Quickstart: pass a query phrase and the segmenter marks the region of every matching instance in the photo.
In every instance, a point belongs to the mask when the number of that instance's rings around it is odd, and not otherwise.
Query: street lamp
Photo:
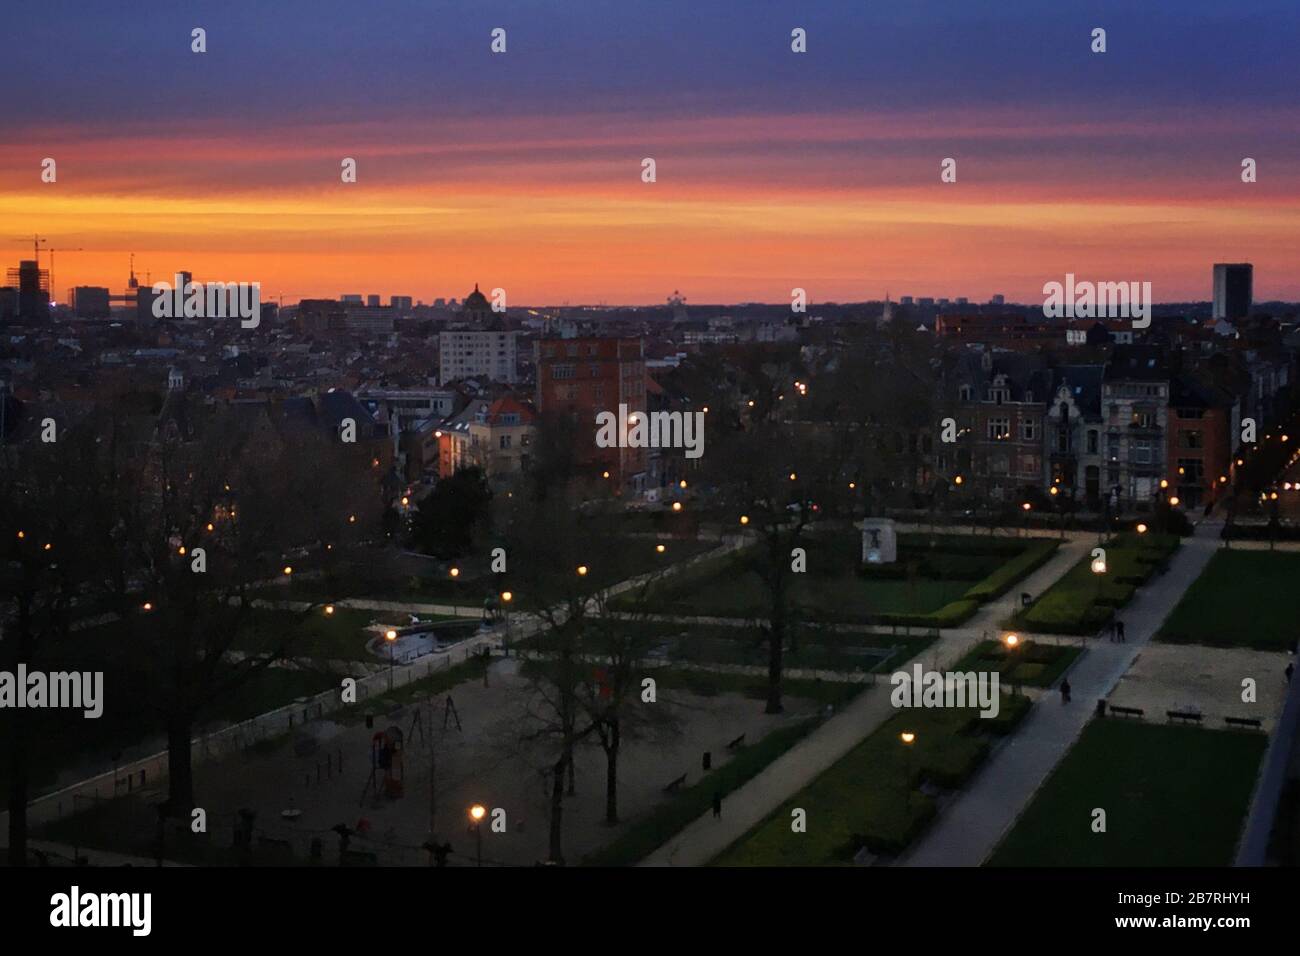
[[[581,565],[576,568],[578,576],[586,576],[589,570],[589,568],[585,565]]]
[[[501,593],[501,599],[504,611],[505,623],[504,656],[509,657],[510,627],[510,605],[513,600],[513,596],[512,592],[507,590]]]
[[[913,774],[913,745],[916,739],[916,734],[910,731],[903,731],[900,735],[900,739],[905,748],[907,754],[906,761],[906,776],[904,784],[906,808],[910,817],[911,794],[912,788],[911,782]]]
[[[1010,633],[1005,636],[1003,641],[1009,655],[1013,654],[1019,650],[1021,646],[1021,640],[1017,634]],[[1014,673],[1019,663],[1012,661],[1007,673]],[[1012,691],[1014,695],[1019,693],[1018,684],[1013,678],[1012,685]]]
[[[398,635],[396,629],[388,629],[385,633],[384,637],[389,646],[390,654],[389,687],[391,693],[393,689],[394,671],[394,646]]]
[[[469,814],[471,821],[471,829],[476,833],[477,853],[477,866],[481,867],[482,863],[482,854],[481,823],[487,812],[485,807],[480,804],[474,804],[469,810]]]

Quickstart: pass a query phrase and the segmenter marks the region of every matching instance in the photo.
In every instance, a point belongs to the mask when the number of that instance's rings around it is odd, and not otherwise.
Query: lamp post
[[[476,836],[477,860],[477,866],[481,868],[482,862],[482,854],[481,823],[486,814],[486,808],[480,804],[474,804],[469,810],[469,814],[471,821],[471,828],[474,832]]]
[[[1097,605],[1099,602],[1102,584],[1102,576],[1106,573],[1107,565],[1103,550],[1099,548],[1094,550],[1094,557],[1091,563],[1090,567],[1096,581],[1096,585],[1093,606]]]
[[[398,635],[396,630],[391,628],[386,631],[384,636],[389,648],[390,653],[389,686],[389,692],[391,693],[393,689],[394,679],[394,646]]]
[[[510,647],[510,608],[513,597],[513,593],[507,590],[501,593],[501,598],[505,622],[504,656],[508,658]]]
[[[916,738],[916,733],[909,731],[903,731],[900,735],[900,740],[904,746],[906,754],[906,777],[904,783],[907,816],[910,816],[911,796],[912,787],[911,782],[913,774],[913,748]]]
[[[1008,652],[1009,656],[1015,654],[1021,646],[1021,641],[1018,635],[1013,633],[1009,633],[1004,637],[1003,642]],[[1014,695],[1019,693],[1018,684],[1013,677],[1012,686],[1012,691]],[[1014,674],[1018,666],[1018,662],[1012,661],[1008,672]]]

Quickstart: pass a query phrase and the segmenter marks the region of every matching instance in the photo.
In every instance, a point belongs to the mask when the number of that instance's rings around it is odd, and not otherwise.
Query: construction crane
[[[57,300],[57,295],[54,277],[54,254],[58,251],[70,252],[77,251],[86,251],[80,247],[57,249],[48,246],[48,238],[37,235],[33,235],[30,241],[25,236],[15,240],[24,243],[31,241],[33,245],[34,255],[39,275],[39,256],[41,249],[41,244],[47,244],[46,250],[50,256],[48,275],[48,286],[52,301]]]
[[[33,243],[34,255],[39,270],[39,262],[40,244],[49,241],[44,237],[37,235],[33,235],[30,241]],[[29,241],[27,237],[19,237],[16,241],[25,243]]]
[[[51,247],[47,249],[50,256],[49,277],[50,292],[52,299],[57,295],[54,276],[55,251],[62,251],[67,252],[86,251],[81,247],[65,248],[57,250]]]

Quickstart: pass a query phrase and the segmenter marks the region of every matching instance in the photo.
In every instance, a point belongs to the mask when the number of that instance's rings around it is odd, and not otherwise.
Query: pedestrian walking
[[[1068,679],[1063,679],[1060,685],[1060,691],[1063,704],[1069,704],[1071,697],[1071,688]]]
[[[1293,676],[1294,670],[1294,662],[1289,662],[1284,672],[1286,681],[1289,682]]]
[[[721,792],[714,792],[712,803],[713,816],[715,819],[720,818],[721,814],[722,798]]]
[[[1116,620],[1116,625],[1119,642],[1126,642],[1125,625],[1123,621],[1119,619]]]

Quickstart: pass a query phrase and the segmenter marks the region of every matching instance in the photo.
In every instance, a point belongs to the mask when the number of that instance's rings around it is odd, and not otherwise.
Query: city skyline
[[[814,301],[863,301],[907,294],[1034,302],[1043,283],[1070,272],[1098,280],[1150,280],[1157,302],[1208,299],[1207,262],[1253,261],[1258,274],[1257,300],[1300,300],[1300,148],[1289,90],[1300,76],[1283,42],[1300,15],[1285,4],[1257,3],[1227,19],[1206,2],[1155,13],[1106,3],[1078,16],[1013,5],[934,4],[918,10],[873,12],[842,3],[807,12],[763,2],[741,17],[723,5],[665,5],[654,10],[544,10],[526,2],[464,12],[450,29],[423,22],[406,3],[377,3],[356,23],[345,6],[288,4],[269,14],[295,42],[257,22],[266,12],[243,6],[177,11],[145,4],[141,22],[65,4],[14,13],[30,43],[16,53],[2,121],[14,133],[0,149],[0,212],[11,226],[11,259],[24,258],[19,236],[38,232],[69,252],[56,273],[58,299],[73,285],[124,286],[128,256],[156,277],[181,269],[224,281],[261,281],[267,298],[335,297],[344,285],[431,300],[488,278],[516,303],[660,304],[676,288],[696,302],[785,301],[797,285]],[[1088,34],[1098,24],[1108,30],[1108,52],[1091,53]],[[790,30],[807,30],[808,54],[790,52]],[[490,52],[490,30],[508,30],[507,53]],[[193,26],[207,30],[207,53],[190,52]],[[40,182],[41,160],[57,159],[57,182]],[[342,159],[357,160],[357,183],[340,182]],[[940,182],[943,159],[957,159],[957,182]],[[641,182],[643,158],[656,159],[657,182]],[[1258,162],[1258,182],[1242,183],[1240,163]],[[49,80],[51,49],[67,65]]]

